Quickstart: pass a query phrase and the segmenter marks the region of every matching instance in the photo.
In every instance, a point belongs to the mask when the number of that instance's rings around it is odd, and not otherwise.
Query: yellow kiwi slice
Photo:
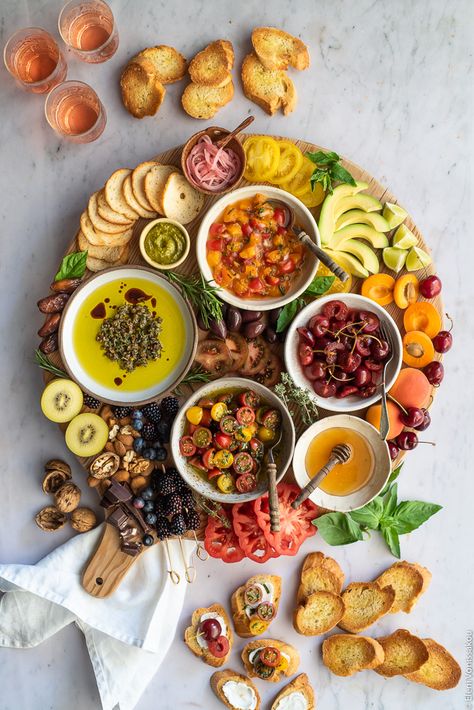
[[[41,399],[41,408],[45,416],[53,422],[62,423],[72,420],[80,411],[83,405],[83,394],[79,386],[71,380],[63,378],[59,378],[51,381],[44,389]]]
[[[92,413],[82,413],[75,417],[68,425],[65,435],[66,444],[71,451],[78,456],[87,457],[100,453],[103,449],[108,439],[109,429],[105,421],[99,415]]]

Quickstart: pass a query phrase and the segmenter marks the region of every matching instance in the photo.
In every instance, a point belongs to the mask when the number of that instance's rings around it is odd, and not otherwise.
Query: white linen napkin
[[[38,645],[73,621],[84,634],[95,675],[103,710],[111,710],[117,705],[122,710],[132,710],[166,655],[173,640],[183,603],[187,584],[184,578],[184,568],[177,541],[169,540],[169,545],[174,567],[181,576],[180,585],[174,585],[168,576],[166,559],[162,544],[155,545],[140,555],[123,581],[111,596],[103,599],[92,597],[82,588],[81,578],[84,567],[100,539],[105,523],[92,531],[75,537],[54,551],[35,565],[8,564],[0,566],[0,591],[6,592],[0,600],[0,646],[26,648]],[[187,564],[194,550],[194,542],[182,541]],[[125,665],[128,673],[122,673]]]

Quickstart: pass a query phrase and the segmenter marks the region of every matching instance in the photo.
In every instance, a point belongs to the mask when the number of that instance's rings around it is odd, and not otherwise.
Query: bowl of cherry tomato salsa
[[[397,325],[386,310],[370,299],[351,293],[339,293],[336,298],[332,295],[323,297],[310,303],[297,314],[287,331],[284,354],[286,369],[298,386],[306,388],[321,408],[331,411],[345,413],[366,408],[381,400],[381,385],[383,368],[387,362],[386,387],[388,391],[395,381],[401,368],[402,360],[402,341]],[[382,322],[390,334],[391,345],[384,337],[379,328]]]
[[[199,267],[205,279],[221,288],[220,297],[231,305],[249,310],[269,310],[286,304],[301,294],[315,277],[319,262],[304,246],[293,232],[285,226],[286,218],[285,210],[269,203],[271,199],[283,201],[295,214],[295,226],[303,229],[319,246],[320,238],[316,222],[311,213],[299,199],[280,189],[262,185],[239,188],[218,200],[207,212],[198,231],[196,248]]]
[[[206,384],[194,392],[180,410],[174,423],[171,435],[171,448],[176,465],[184,479],[194,490],[207,498],[225,503],[233,503],[256,499],[268,490],[268,482],[265,470],[266,456],[269,447],[281,436],[281,440],[274,452],[277,469],[277,481],[281,480],[290,464],[295,443],[295,430],[290,414],[273,392],[256,381],[235,377]]]

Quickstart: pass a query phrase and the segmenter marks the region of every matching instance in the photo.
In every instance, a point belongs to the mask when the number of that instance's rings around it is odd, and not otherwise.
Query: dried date
[[[82,280],[81,278],[72,278],[68,279],[62,279],[58,281],[53,282],[50,286],[51,290],[55,292],[62,292],[70,294],[81,284]]]
[[[69,294],[65,293],[56,293],[45,297],[39,300],[37,304],[39,310],[43,313],[49,314],[62,312],[70,296]]]
[[[39,349],[42,353],[46,354],[50,354],[58,350],[58,333],[52,333],[52,334],[44,338],[39,345]]]
[[[60,321],[61,315],[60,313],[54,313],[47,317],[43,325],[38,331],[38,335],[43,338],[54,333],[58,330]]]

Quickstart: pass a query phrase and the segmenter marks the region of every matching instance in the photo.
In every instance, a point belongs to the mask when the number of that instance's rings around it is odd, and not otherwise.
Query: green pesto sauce
[[[184,254],[186,247],[186,240],[182,231],[177,226],[165,222],[157,224],[150,229],[145,238],[144,247],[146,252],[154,262],[164,265],[172,264],[179,260]]]

